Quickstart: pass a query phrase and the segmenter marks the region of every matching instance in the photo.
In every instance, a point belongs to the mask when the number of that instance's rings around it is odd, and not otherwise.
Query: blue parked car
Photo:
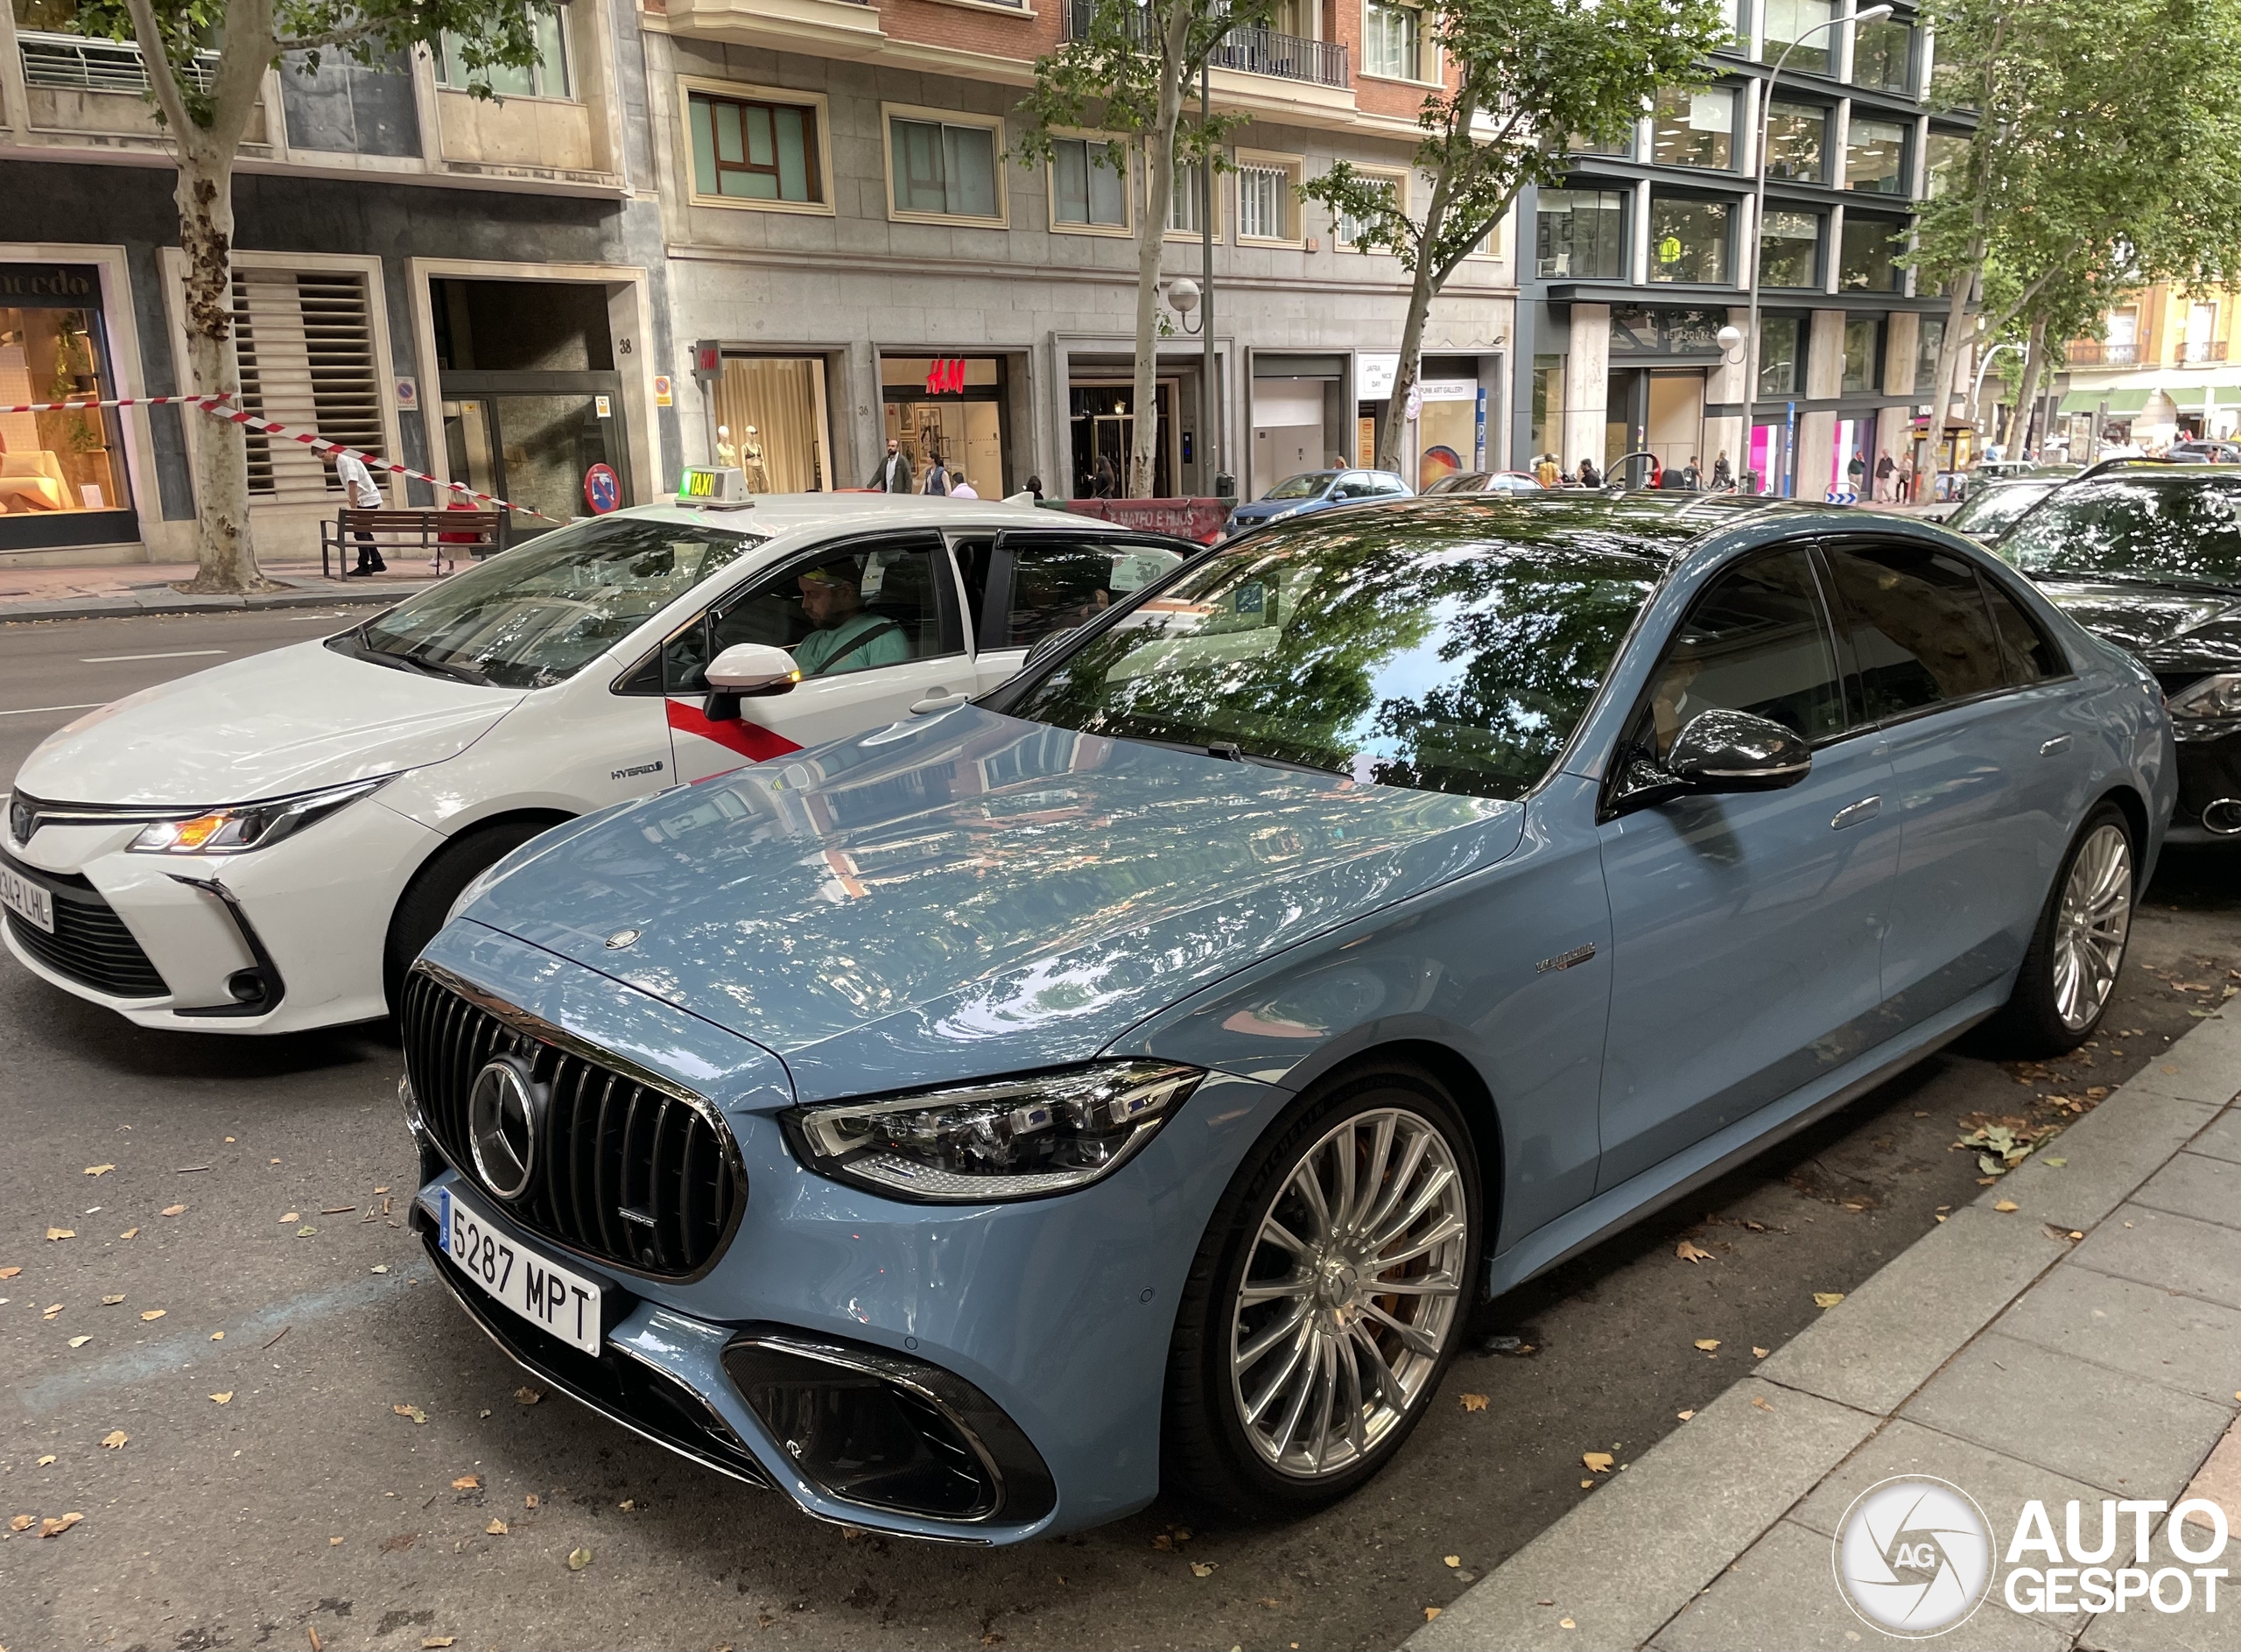
[[[1407,482],[1393,473],[1365,469],[1331,469],[1300,474],[1279,482],[1260,499],[1235,507],[1223,529],[1226,538],[1273,521],[1365,500],[1409,496],[1413,492]]]
[[[2074,1047],[2101,1018],[2173,801],[2174,740],[2153,678],[1970,542],[1927,524],[1746,501],[1554,496],[1402,502],[1282,526],[1195,560],[1096,617],[990,695],[590,817],[535,840],[474,884],[411,976],[401,1019],[422,1178],[414,1219],[457,1297],[515,1360],[624,1425],[827,1519],[922,1536],[997,1544],[1112,1520],[1177,1486],[1247,1512],[1312,1509],[1362,1485],[1421,1423],[1476,1300],[1507,1290],[1711,1178],[1988,1018],[2019,1051]]]

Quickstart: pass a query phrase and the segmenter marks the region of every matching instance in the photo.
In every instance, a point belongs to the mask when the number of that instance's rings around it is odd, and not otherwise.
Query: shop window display
[[[11,517],[122,510],[129,507],[118,446],[120,436],[113,411],[101,411],[0,414],[0,510]],[[100,334],[98,312],[90,308],[11,306],[0,295],[0,405],[61,400],[99,400],[112,397]]]
[[[825,362],[820,358],[727,357],[714,394],[718,433],[718,462],[742,468],[751,492],[783,493],[825,491],[834,486],[826,460]]]

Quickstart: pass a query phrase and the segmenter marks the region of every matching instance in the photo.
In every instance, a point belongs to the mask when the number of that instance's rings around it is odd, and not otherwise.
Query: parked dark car
[[[1514,470],[1460,471],[1440,479],[1422,490],[1427,496],[1493,493],[1539,493],[1546,491],[1531,474]]]
[[[1948,527],[1987,545],[1996,540],[2025,513],[2059,486],[2063,477],[2031,475],[1981,481],[1972,485],[1964,503],[1941,518]]]
[[[2158,465],[2110,469],[2063,485],[2020,520],[1997,545],[1997,552],[2036,580],[2048,596],[2091,630],[2132,650],[2154,671],[2168,699],[2178,745],[2179,799],[2169,837],[2171,842],[2241,841],[2241,475],[2225,467]]]

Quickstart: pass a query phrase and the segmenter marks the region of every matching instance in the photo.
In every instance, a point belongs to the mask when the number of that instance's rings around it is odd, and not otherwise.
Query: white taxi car
[[[1195,546],[1025,505],[868,495],[757,496],[743,506],[645,506],[559,528],[427,589],[339,635],[254,656],[131,695],[59,730],[22,765],[8,807],[0,882],[9,951],[46,981],[151,1027],[265,1034],[377,1017],[462,889],[506,852],[575,815],[959,702],[1013,674],[1029,647],[1177,566]],[[710,691],[708,662],[745,643],[789,650],[800,680],[744,698]]]

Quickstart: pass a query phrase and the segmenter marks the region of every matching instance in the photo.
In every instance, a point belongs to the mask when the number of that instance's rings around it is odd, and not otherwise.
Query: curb
[[[130,592],[107,597],[74,599],[52,602],[0,603],[0,624],[40,620],[64,620],[123,615],[172,615],[337,606],[392,605],[432,582],[417,582],[407,587],[374,586],[323,590],[303,588],[251,596],[184,594],[165,586],[149,587],[145,594]]]
[[[1922,1237],[1714,1401],[1465,1592],[1404,1643],[1409,1652],[1529,1652],[1559,1644],[1571,1652],[1632,1652],[1656,1636],[1865,1443],[1887,1428],[1904,1404],[2072,1250],[2048,1226],[2091,1233],[2210,1122],[2241,1087],[2241,1015],[2211,1015],[2061,1136],[2066,1149],[2059,1169],[2034,1156]],[[2021,1214],[1995,1211],[2002,1200],[2022,1205]]]

